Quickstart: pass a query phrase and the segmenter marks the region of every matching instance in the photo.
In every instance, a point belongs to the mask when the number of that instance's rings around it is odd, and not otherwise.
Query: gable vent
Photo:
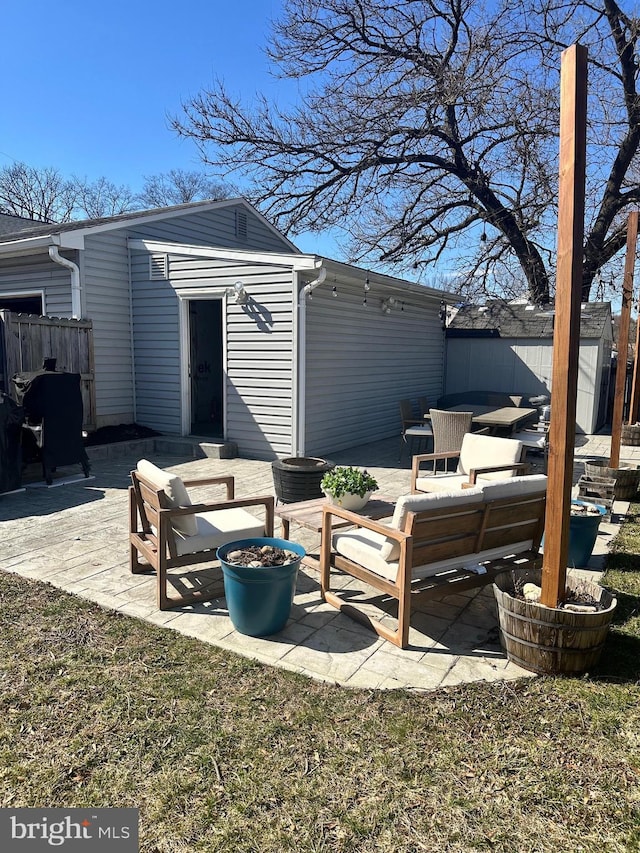
[[[167,279],[167,254],[152,254],[149,258],[149,276],[150,280],[162,280]]]
[[[244,211],[236,211],[235,228],[236,233],[236,237],[240,240],[245,241],[247,240],[247,213]]]

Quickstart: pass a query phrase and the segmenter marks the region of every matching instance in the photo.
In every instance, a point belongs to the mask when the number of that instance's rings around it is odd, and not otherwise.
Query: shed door
[[[215,300],[189,300],[190,358],[191,413],[191,434],[222,438],[224,433],[223,390],[222,299]]]

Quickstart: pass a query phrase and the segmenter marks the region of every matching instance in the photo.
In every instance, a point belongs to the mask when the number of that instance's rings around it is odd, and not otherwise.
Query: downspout
[[[77,264],[63,257],[59,253],[58,246],[53,245],[49,247],[49,256],[54,262],[63,266],[71,271],[71,297],[72,317],[80,320],[82,316],[81,301],[80,271]]]
[[[130,343],[131,374],[132,388],[132,411],[134,423],[137,423],[137,400],[136,383],[135,360],[134,328],[133,294],[132,273],[131,250],[128,246],[127,250],[128,260],[128,286],[129,308],[129,317],[130,331],[129,329]]]
[[[298,367],[297,386],[297,433],[295,437],[295,456],[304,456],[305,450],[305,443],[304,439],[306,416],[306,296],[325,281],[327,273],[326,268],[321,266],[317,277],[303,287],[300,291],[298,301],[298,308],[297,363]]]

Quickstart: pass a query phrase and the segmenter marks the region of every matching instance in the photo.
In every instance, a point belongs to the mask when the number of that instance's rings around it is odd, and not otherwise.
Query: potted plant
[[[217,549],[217,555],[223,572],[225,595],[230,618],[237,631],[250,636],[269,636],[283,629],[289,617],[295,591],[299,565],[306,553],[302,546],[291,541],[270,537],[254,537],[229,543]]]
[[[357,511],[365,506],[370,497],[372,492],[378,488],[378,484],[374,477],[365,470],[350,466],[337,466],[322,477],[321,488],[332,504],[351,510]]]

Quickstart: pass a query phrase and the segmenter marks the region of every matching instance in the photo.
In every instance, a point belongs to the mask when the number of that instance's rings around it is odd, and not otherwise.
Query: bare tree
[[[460,267],[459,283],[487,291],[518,289],[524,279],[532,299],[543,304],[550,297],[555,271],[560,51],[578,40],[590,50],[588,202],[583,289],[587,299],[595,274],[616,255],[625,242],[624,211],[640,202],[640,187],[632,176],[640,142],[640,102],[637,92],[639,19],[612,0],[506,0],[490,4],[478,0],[287,0],[282,18],[274,24],[268,53],[280,77],[301,81],[298,105],[284,110],[262,98],[245,107],[219,83],[184,104],[184,114],[172,121],[177,133],[195,140],[206,163],[250,181],[265,213],[286,232],[343,227],[349,239],[350,259],[419,269],[455,256]]]
[[[143,205],[150,207],[161,207],[187,203],[197,200],[219,200],[228,198],[235,193],[232,187],[209,177],[202,172],[178,169],[171,169],[166,173],[144,176],[144,186],[138,198]]]
[[[77,188],[77,207],[83,214],[92,219],[118,215],[137,209],[140,205],[137,197],[127,185],[117,186],[105,177],[101,177],[92,182],[74,177],[73,182]]]
[[[64,222],[71,219],[77,200],[77,189],[72,181],[65,179],[57,169],[49,167],[38,169],[21,162],[0,168],[0,211],[6,213],[43,222]]]

